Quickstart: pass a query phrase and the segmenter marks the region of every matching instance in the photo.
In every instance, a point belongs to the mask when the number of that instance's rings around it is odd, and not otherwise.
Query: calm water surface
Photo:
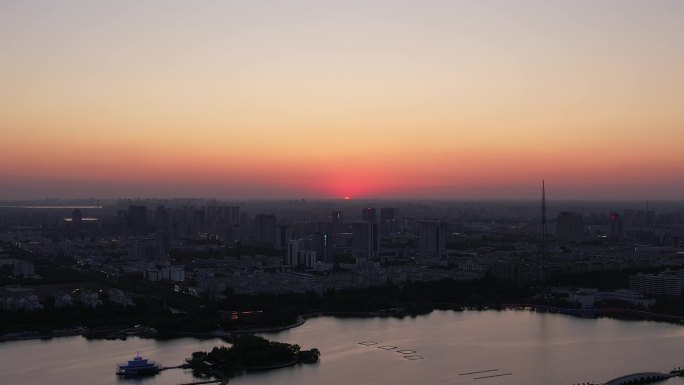
[[[322,354],[320,363],[240,376],[232,380],[230,384],[273,385],[412,384],[547,385],[605,381],[621,375],[644,371],[668,371],[677,366],[684,366],[684,327],[661,323],[577,318],[561,315],[514,311],[455,312],[440,311],[424,316],[402,319],[386,318],[346,319],[326,317],[310,319],[301,327],[266,336],[270,339],[299,344],[304,348],[318,347]],[[222,340],[198,340],[189,338],[164,341],[133,338],[126,341],[89,341],[79,336],[42,341],[19,341],[0,344],[0,384],[25,385],[49,384],[54,385],[90,384],[143,385],[176,384],[192,380],[191,372],[178,369],[168,370],[157,376],[141,380],[118,379],[114,374],[114,365],[133,357],[138,350],[142,355],[168,366],[179,364],[195,350],[204,350],[222,344]],[[684,378],[675,378],[662,383],[669,385],[683,385]],[[511,373],[504,376],[476,379],[480,377]]]

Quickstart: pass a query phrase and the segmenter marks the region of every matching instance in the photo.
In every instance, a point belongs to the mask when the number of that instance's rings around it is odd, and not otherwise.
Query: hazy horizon
[[[540,198],[426,198],[390,198],[380,197],[336,198],[301,197],[297,198],[261,198],[239,197],[195,196],[143,196],[103,197],[93,196],[89,197],[67,197],[63,198],[47,197],[27,199],[0,199],[0,207],[13,207],[13,204],[24,204],[58,202],[92,204],[96,202],[103,204],[116,201],[142,202],[149,201],[214,201],[224,204],[257,203],[261,202],[268,203],[296,203],[302,201],[313,203],[338,203],[352,206],[369,204],[410,203],[438,203],[442,202],[463,203],[511,203],[540,204]],[[609,198],[599,199],[549,198],[547,195],[546,204],[560,203],[565,204],[596,204],[621,204],[639,205],[676,204],[684,203],[684,199],[613,199]]]
[[[448,190],[447,193],[435,193],[431,195],[416,193],[407,189],[396,194],[388,193],[384,195],[342,195],[338,196],[312,195],[309,191],[273,187],[265,188],[265,192],[254,191],[251,195],[247,193],[230,195],[223,192],[235,189],[239,191],[248,188],[254,188],[254,185],[240,186],[221,186],[208,188],[200,183],[196,185],[173,185],[169,187],[149,186],[144,184],[134,185],[115,183],[103,183],[93,184],[87,181],[75,181],[54,182],[32,181],[28,183],[12,183],[11,179],[7,178],[10,182],[0,187],[0,201],[55,199],[59,200],[112,199],[185,199],[257,200],[344,200],[345,196],[353,200],[374,199],[387,200],[540,200],[541,185],[511,186],[472,186],[464,187],[440,186],[438,190]],[[684,187],[683,183],[674,184],[671,190],[655,193],[652,186],[622,186],[622,191],[614,193],[610,186],[596,186],[587,193],[579,192],[572,194],[576,187],[564,185],[559,187],[547,185],[547,194],[553,195],[550,200],[604,201],[609,200],[636,201],[684,201],[684,195],[679,189]],[[72,193],[76,184],[83,193]]]

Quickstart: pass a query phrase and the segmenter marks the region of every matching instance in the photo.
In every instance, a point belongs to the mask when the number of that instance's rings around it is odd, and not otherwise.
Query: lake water
[[[642,321],[621,321],[609,319],[585,319],[555,314],[542,314],[525,311],[437,311],[428,315],[411,318],[341,318],[323,317],[307,320],[304,326],[265,336],[270,339],[299,344],[305,349],[316,347],[322,352],[319,364],[297,366],[260,373],[250,373],[231,380],[231,384],[274,385],[411,384],[556,385],[606,381],[625,374],[646,371],[668,371],[684,364],[684,326]],[[0,343],[0,384],[15,385],[49,384],[54,385],[93,384],[140,385],[176,384],[193,380],[188,370],[173,369],[151,378],[132,380],[117,378],[114,373],[115,364],[130,359],[139,351],[142,356],[169,366],[181,364],[193,351],[210,349],[223,341],[185,338],[166,341],[132,338],[125,341],[87,340],[78,336],[41,341],[37,340]],[[674,378],[662,383],[669,385],[684,385],[684,378]]]
[[[0,205],[0,209],[2,208],[17,209],[15,208],[24,209],[53,209],[57,210],[62,209],[102,209],[104,206],[96,205]]]

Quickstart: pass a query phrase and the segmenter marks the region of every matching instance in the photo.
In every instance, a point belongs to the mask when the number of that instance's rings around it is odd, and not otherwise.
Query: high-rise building
[[[584,233],[583,219],[582,214],[569,212],[562,212],[557,216],[556,227],[556,235],[557,239],[562,241],[577,242],[582,240]]]
[[[316,251],[306,250],[300,250],[299,257],[300,255],[300,264],[302,264],[311,269],[315,267],[318,260]]]
[[[316,252],[317,260],[321,262],[330,262],[328,250],[329,252],[328,238],[327,234],[321,232],[317,232],[310,236],[312,243],[312,250]]]
[[[299,265],[299,241],[294,239],[289,240],[287,245],[286,260],[286,264],[290,265],[291,267],[295,267]]]
[[[398,216],[399,208],[394,208],[386,207],[380,209],[381,229],[381,234],[384,235],[395,233],[398,231]]]
[[[276,219],[275,215],[271,214],[267,215],[262,214],[257,216],[255,219],[256,241],[259,243],[270,245],[276,245]]]
[[[130,205],[128,211],[128,217],[127,215],[129,229],[132,234],[139,235],[143,235],[147,233],[147,206],[142,206]]]
[[[367,221],[362,222],[354,222],[352,229],[352,234],[353,246],[352,248],[354,257],[365,259],[373,259],[378,257],[379,253],[379,236],[378,225],[379,224]]]
[[[169,257],[169,252],[171,248],[171,236],[169,232],[160,231],[155,234],[156,245],[156,249],[154,259],[157,262],[167,262]]]
[[[292,237],[292,233],[290,227],[286,225],[280,225],[277,230],[276,248],[282,249],[286,249],[289,241]]]
[[[166,232],[171,233],[171,226],[170,215],[169,211],[163,206],[158,206],[155,210],[154,215],[154,219],[156,231],[161,232]]]
[[[624,234],[624,228],[623,221],[620,215],[615,212],[611,212],[609,219],[609,234],[608,234],[610,238],[618,239],[623,238]]]
[[[172,233],[172,239],[176,240],[180,238],[186,237],[193,235],[192,216],[193,207],[175,207],[172,212],[172,221],[171,225]]]
[[[344,231],[343,217],[341,211],[332,211],[332,216],[330,225],[329,230],[330,234],[333,234]]]
[[[335,236],[334,244],[336,252],[341,253],[353,253],[353,234],[346,232],[342,232],[340,233],[336,233]]]
[[[367,207],[362,209],[362,219],[363,221],[374,222],[376,221],[376,209],[372,207]]]
[[[206,211],[203,209],[194,209],[192,215],[192,224],[193,234],[197,234],[202,233],[207,231],[206,220]]]
[[[240,223],[241,216],[240,215],[240,207],[238,206],[227,206],[223,209],[227,212],[225,214],[227,220],[229,224],[234,225],[239,225]]]
[[[398,213],[399,209],[397,208],[388,207],[384,207],[380,209],[380,215],[381,221],[389,221],[398,219]]]
[[[419,224],[419,250],[422,255],[437,258],[446,258],[447,254],[447,229],[446,223],[435,221],[421,221]]]

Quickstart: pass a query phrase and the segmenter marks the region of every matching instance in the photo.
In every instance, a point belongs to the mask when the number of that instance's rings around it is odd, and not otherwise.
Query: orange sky
[[[678,199],[684,197],[684,51],[684,3],[677,1],[517,1],[424,1],[348,1],[333,5],[317,1],[196,3],[168,1],[95,3],[82,1],[0,3],[0,134],[0,199],[32,197],[210,196],[222,198],[332,198],[344,196],[402,198],[536,198],[541,178],[547,180],[558,198],[623,198]]]

